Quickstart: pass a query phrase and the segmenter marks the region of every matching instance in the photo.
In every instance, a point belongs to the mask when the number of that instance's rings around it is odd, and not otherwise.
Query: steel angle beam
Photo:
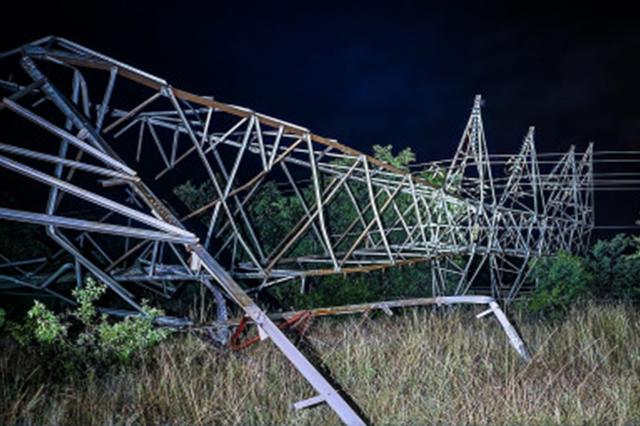
[[[488,309],[476,315],[478,319],[490,314],[495,316],[508,338],[510,344],[525,361],[530,361],[530,357],[525,344],[518,332],[508,319],[495,299],[485,296],[466,295],[468,296],[443,296],[427,298],[419,298],[377,302],[339,306],[269,314],[268,317],[272,320],[289,320],[304,314],[315,317],[342,315],[350,315],[368,312],[376,310],[381,310],[387,314],[391,315],[391,309],[405,308],[434,305],[441,306],[466,305],[484,305]],[[217,324],[228,326],[240,324],[241,319],[233,319]]]
[[[307,359],[299,350],[282,332],[232,278],[200,245],[190,247],[194,255],[197,256],[202,265],[220,285],[246,313],[254,322],[273,342],[334,411],[346,425],[367,425],[364,421],[342,396],[312,364]]]
[[[48,226],[53,226],[81,231],[85,231],[101,233],[124,237],[138,238],[145,240],[162,241],[183,244],[192,244],[197,242],[198,238],[194,235],[190,236],[177,235],[144,229],[83,220],[44,214],[0,208],[0,219],[10,220]]]

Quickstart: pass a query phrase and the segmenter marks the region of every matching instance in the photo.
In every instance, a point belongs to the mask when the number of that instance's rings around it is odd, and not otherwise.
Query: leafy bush
[[[0,329],[2,328],[5,322],[5,320],[6,312],[2,309],[0,307]]]
[[[588,297],[603,300],[632,301],[640,296],[640,240],[621,234],[611,239],[598,241],[585,256],[573,256],[561,251],[554,257],[540,259],[532,273],[532,277],[536,282],[536,288],[527,303],[528,309],[533,312],[553,312],[557,314],[572,305]]]
[[[145,306],[145,309],[149,317],[145,318],[139,317],[127,317],[123,320],[112,324],[108,323],[104,317],[101,323],[98,325],[97,330],[99,337],[100,346],[102,350],[117,357],[121,361],[127,363],[134,359],[134,357],[151,347],[166,339],[170,331],[166,329],[155,328],[152,323],[152,318],[163,313],[159,310]]]
[[[44,359],[43,365],[56,372],[61,365],[67,373],[81,373],[88,368],[94,369],[105,368],[118,363],[129,364],[140,358],[146,350],[163,340],[170,334],[169,330],[153,327],[153,318],[163,313],[158,310],[143,304],[147,316],[131,316],[121,320],[115,320],[104,314],[99,315],[94,303],[106,292],[106,287],[89,278],[86,286],[73,292],[77,305],[75,310],[57,314],[48,308],[41,301],[35,301],[33,307],[29,310],[24,324],[11,324],[9,328],[12,335],[18,343],[33,350]]]
[[[579,256],[574,256],[564,251],[560,251],[556,256],[540,259],[531,274],[536,282],[536,288],[527,303],[528,310],[535,313],[549,313],[553,315],[558,315],[563,313],[574,303],[589,296],[591,292],[593,277],[587,267],[585,259]]]
[[[637,241],[628,236],[620,234],[607,241],[598,241],[593,247],[588,258],[587,264],[593,276],[593,292],[596,297],[606,299],[629,300],[637,298],[640,294],[640,251],[637,251]]]
[[[41,302],[36,300],[32,309],[28,313],[28,320],[30,324],[29,330],[31,330],[36,341],[45,344],[53,344],[56,342],[63,342],[68,333],[68,326],[61,323],[61,318],[57,316],[51,311]]]

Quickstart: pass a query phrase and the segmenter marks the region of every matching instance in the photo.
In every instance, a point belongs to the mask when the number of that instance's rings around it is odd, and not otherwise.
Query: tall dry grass
[[[621,425],[640,424],[640,311],[630,306],[589,306],[575,310],[563,321],[521,321],[520,330],[534,357],[529,365],[520,360],[493,319],[476,320],[468,310],[439,315],[429,311],[411,311],[389,318],[333,320],[316,320],[307,336],[328,369],[375,424],[430,425]],[[177,338],[160,346],[140,367],[122,369],[106,376],[43,382],[37,366],[16,347],[8,344],[0,355],[0,424],[152,425],[314,425],[339,424],[339,420],[326,405],[297,412],[290,410],[292,403],[315,394],[270,342],[259,343],[242,352],[243,359],[216,353],[193,338]]]

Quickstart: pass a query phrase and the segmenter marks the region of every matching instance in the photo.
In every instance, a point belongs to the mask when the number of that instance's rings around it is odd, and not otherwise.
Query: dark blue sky
[[[608,10],[587,7],[585,2],[572,6],[542,5],[536,1],[514,6],[473,2],[328,2],[162,2],[133,1],[17,3],[14,15],[2,17],[0,51],[51,34],[66,37],[169,80],[175,86],[227,102],[242,105],[308,127],[315,132],[370,153],[372,144],[393,144],[398,147],[411,146],[422,161],[452,156],[467,118],[476,92],[485,96],[484,118],[490,152],[516,152],[529,125],[536,125],[539,150],[564,150],[574,143],[581,151],[592,140],[599,150],[640,148],[640,22],[633,11],[616,6]],[[611,220],[632,223],[640,208],[640,196],[635,194],[623,216]]]

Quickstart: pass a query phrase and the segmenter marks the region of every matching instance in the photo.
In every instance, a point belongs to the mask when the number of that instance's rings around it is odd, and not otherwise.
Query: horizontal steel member
[[[176,235],[155,231],[90,221],[50,215],[39,213],[21,211],[4,208],[0,208],[0,218],[4,219],[43,225],[49,225],[82,231],[102,233],[142,239],[185,244],[193,244],[199,240],[194,236],[186,236]]]
[[[0,166],[24,175],[33,179],[52,186],[78,197],[141,222],[159,229],[164,230],[172,234],[181,235],[188,238],[195,236],[192,233],[163,221],[123,205],[62,180],[56,178],[15,161],[0,155]]]
[[[469,295],[467,296],[448,296],[425,298],[420,298],[378,302],[312,309],[308,310],[269,314],[268,317],[272,320],[285,320],[290,319],[305,313],[313,317],[336,315],[345,315],[362,313],[377,309],[387,311],[393,308],[402,308],[433,305],[444,306],[462,304],[488,305],[489,311],[495,315],[508,337],[511,345],[525,361],[529,361],[530,359],[526,346],[513,326],[509,321],[502,310],[493,298],[488,296],[477,296]],[[242,319],[238,318],[215,324],[216,326],[227,325],[239,325]],[[486,315],[486,311],[479,315]]]

